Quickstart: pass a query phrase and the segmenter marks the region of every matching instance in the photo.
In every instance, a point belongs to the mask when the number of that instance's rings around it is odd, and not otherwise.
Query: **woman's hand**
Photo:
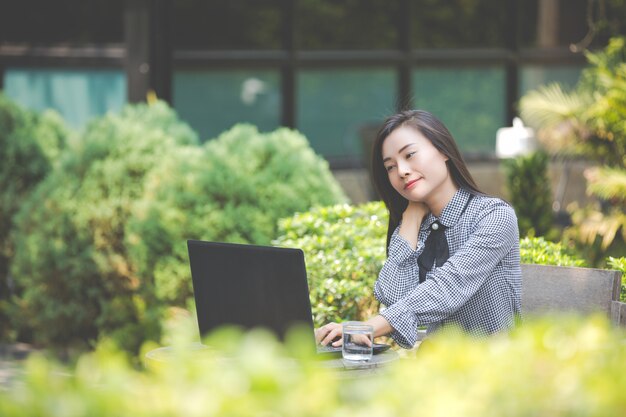
[[[419,231],[422,221],[429,212],[428,207],[424,203],[412,201],[409,201],[407,207],[403,213],[402,220],[400,227],[399,233],[410,245],[412,249],[416,249],[417,245]]]
[[[409,201],[408,205],[403,214],[403,221],[417,221],[421,224],[426,215],[430,212],[429,208],[427,207],[425,203],[413,201]]]
[[[343,341],[342,338],[342,325],[338,323],[334,323],[329,323],[315,330],[315,338],[317,343],[324,346],[331,342],[335,339],[338,339],[330,345],[337,347],[341,346]]]

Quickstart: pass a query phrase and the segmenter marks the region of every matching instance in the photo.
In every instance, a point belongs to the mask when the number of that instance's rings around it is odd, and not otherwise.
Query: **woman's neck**
[[[449,180],[441,186],[428,202],[426,203],[432,214],[436,217],[440,217],[444,208],[445,208],[455,195],[459,188],[449,177]]]

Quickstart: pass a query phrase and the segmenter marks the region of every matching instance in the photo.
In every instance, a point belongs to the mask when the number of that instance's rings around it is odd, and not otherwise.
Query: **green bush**
[[[563,247],[561,243],[550,242],[541,237],[527,237],[520,240],[520,254],[522,263],[563,266],[572,266],[581,267],[586,266],[585,261],[580,258],[569,249]]]
[[[548,157],[546,153],[539,151],[526,156],[522,156],[503,162],[506,173],[506,180],[508,188],[509,200],[515,209],[518,219],[518,223],[521,236],[545,236],[552,237],[553,232],[552,195],[547,171],[548,165]]]
[[[626,408],[626,346],[623,332],[611,326],[605,318],[596,317],[585,320],[562,318],[538,321],[528,321],[510,334],[479,340],[460,334],[441,333],[421,346],[414,357],[403,358],[372,374],[348,375],[341,370],[330,369],[302,355],[299,348],[303,341],[294,337],[284,346],[262,333],[255,332],[242,336],[221,332],[205,342],[213,348],[202,351],[186,348],[182,343],[175,348],[167,361],[153,364],[148,371],[137,371],[128,365],[123,356],[102,345],[95,353],[82,356],[75,367],[66,368],[39,357],[28,359],[22,380],[0,391],[0,414],[4,417],[132,416],[136,417],[285,416],[412,416],[515,417],[538,416],[565,417],[622,417]]]
[[[183,306],[192,293],[186,244],[186,239],[190,239],[259,244],[269,244],[277,234],[277,223],[279,219],[318,205],[328,205],[346,201],[346,197],[329,170],[327,162],[315,154],[304,136],[285,127],[269,133],[261,133],[252,125],[237,125],[214,140],[209,141],[200,149],[186,149],[151,173],[143,198],[136,206],[126,232],[128,250],[142,276],[153,277],[158,297],[166,302]]]
[[[274,241],[275,245],[301,248],[305,253],[311,301],[315,325],[319,326],[331,321],[358,320],[366,319],[378,311],[378,304],[373,295],[373,285],[386,258],[385,249],[387,222],[388,215],[384,205],[380,201],[357,206],[341,205],[319,208],[284,219],[279,224],[279,238]]]
[[[145,338],[158,338],[158,319],[151,317],[156,307],[150,292],[128,258],[125,242],[125,229],[137,200],[143,196],[146,175],[153,169],[163,164],[179,146],[197,143],[196,135],[187,125],[183,124],[165,104],[127,106],[120,114],[108,114],[90,123],[81,139],[67,148],[61,156],[59,165],[36,189],[17,214],[16,249],[11,272],[24,294],[18,301],[20,328],[32,330],[31,340],[49,346],[85,346],[103,334],[112,335],[125,349],[136,350]]]
[[[9,276],[9,264],[15,250],[12,234],[14,229],[14,216],[35,187],[47,174],[56,160],[58,153],[65,144],[67,133],[58,115],[49,112],[41,116],[21,108],[8,99],[4,94],[0,93],[0,162],[0,222],[0,339],[8,338],[11,328],[9,296],[15,289]]]

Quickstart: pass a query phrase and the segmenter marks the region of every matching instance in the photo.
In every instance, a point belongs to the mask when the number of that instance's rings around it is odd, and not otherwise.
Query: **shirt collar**
[[[439,218],[435,217],[432,213],[428,214],[422,223],[421,229],[427,229],[436,221],[437,221],[448,228],[456,224],[467,202],[470,197],[470,193],[466,190],[460,187],[456,192],[453,197],[444,208]]]

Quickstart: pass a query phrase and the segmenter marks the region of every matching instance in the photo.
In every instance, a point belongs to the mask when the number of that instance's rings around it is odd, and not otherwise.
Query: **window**
[[[398,45],[399,0],[300,0],[296,2],[295,34],[296,44],[299,48],[315,50],[354,49],[395,49]]]
[[[40,111],[51,108],[59,112],[71,127],[81,128],[91,119],[107,112],[120,110],[126,102],[126,80],[124,72],[120,70],[100,69],[43,69],[10,68],[5,72],[4,87],[6,95],[22,105],[36,111]]]
[[[87,0],[56,0],[52,1],[30,0],[21,0],[14,2],[5,2],[0,13],[0,40],[6,42],[43,44],[64,43],[80,44],[103,43],[120,43],[124,40],[123,28],[124,0],[109,0],[105,1]]]
[[[425,0],[421,1],[413,1],[412,18],[412,47],[417,48],[459,48],[468,47],[473,48],[506,47],[509,33],[511,29],[509,21],[509,2],[500,0]]]
[[[193,49],[197,48],[218,50],[231,49],[278,49],[282,48],[281,35],[284,16],[281,0],[257,0],[253,1],[235,0],[177,0],[172,2],[172,29],[173,43],[175,47]]]
[[[580,77],[583,67],[579,66],[552,66],[528,65],[521,68],[520,72],[519,89],[520,97],[529,91],[550,83],[557,82],[567,89],[573,88],[577,83]]]
[[[217,137],[220,133],[230,128],[235,124],[247,122],[255,125],[262,131],[272,130],[279,126],[281,104],[279,87],[280,83],[278,72],[270,70],[227,70],[219,71],[179,70],[174,73],[173,88],[173,97],[174,105],[181,118],[188,122],[198,133],[201,140],[205,140]]]
[[[395,95],[396,81],[395,72],[390,69],[360,69],[344,68],[336,69],[303,70],[299,72],[297,82],[297,119],[296,124],[299,130],[305,134],[316,151],[331,159],[337,159],[364,155],[360,130],[372,124],[380,123],[389,115],[395,112]]]
[[[475,68],[424,68],[416,69],[413,74],[414,101],[417,107],[431,112],[436,116],[448,127],[462,152],[471,154],[484,153],[493,153],[495,149],[495,138],[497,129],[508,124],[506,120],[505,89],[505,72],[503,68],[497,67]]]

